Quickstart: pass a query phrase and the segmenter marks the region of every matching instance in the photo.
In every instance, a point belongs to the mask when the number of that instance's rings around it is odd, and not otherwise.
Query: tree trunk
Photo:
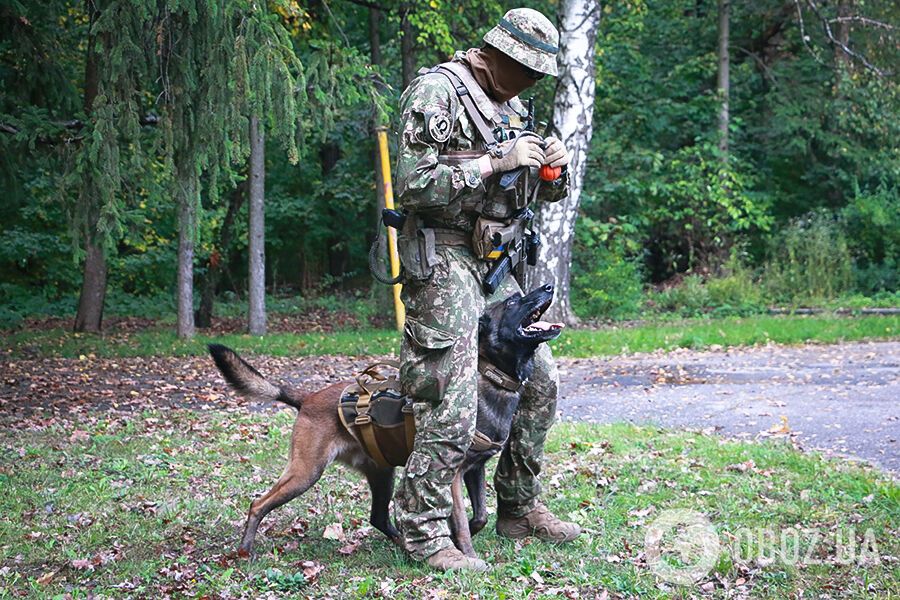
[[[256,116],[250,116],[250,193],[249,216],[249,334],[259,336],[266,334],[265,285],[265,234],[264,213],[265,191],[265,164],[264,127]]]
[[[85,247],[86,254],[83,271],[83,282],[76,316],[74,324],[74,332],[100,332],[107,284],[107,264],[104,251],[100,244],[85,240]]]
[[[833,44],[833,57],[835,69],[834,97],[840,97],[842,94],[842,87],[844,78],[851,72],[853,64],[850,57],[843,49],[838,43]],[[850,25],[849,19],[852,14],[852,0],[838,0],[837,11],[837,18],[843,20],[838,20],[834,25],[834,36],[837,41],[845,47],[849,47]]]
[[[558,56],[559,74],[554,105],[553,127],[573,158],[569,166],[570,193],[567,198],[556,203],[543,203],[538,207],[537,226],[543,239],[538,264],[527,271],[527,289],[531,288],[551,282],[556,288],[556,300],[547,313],[549,319],[572,324],[578,322],[571,308],[570,291],[570,272],[575,223],[586,170],[587,158],[591,139],[595,92],[595,44],[601,16],[600,3],[596,0],[563,0],[559,11],[560,51]]]
[[[414,47],[415,43],[413,26],[409,19],[409,15],[412,9],[409,3],[403,3],[401,6],[401,56],[402,78],[402,85],[404,90],[416,76],[416,59]]]
[[[370,51],[371,63],[374,65],[381,65],[380,27],[381,10],[370,6],[369,13],[369,29]]]
[[[229,263],[228,251],[231,245],[234,221],[247,195],[247,181],[238,184],[232,192],[229,201],[228,208],[219,232],[219,238],[209,260],[201,294],[200,304],[196,316],[196,326],[200,328],[210,327],[214,311],[215,295],[222,277],[223,271]]]
[[[718,146],[721,153],[721,160],[726,162],[728,157],[729,114],[730,81],[729,72],[730,68],[729,49],[730,0],[718,0],[718,66],[717,89],[721,104],[719,113],[718,122],[719,139]]]
[[[196,176],[192,173],[184,173],[181,169],[190,170],[191,166],[183,165],[179,170],[178,178],[180,177],[178,214],[179,236],[177,278],[177,302],[178,306],[177,323],[177,335],[181,338],[192,338],[195,332],[193,301],[193,278],[194,238],[196,222]]]
[[[107,263],[104,250],[98,239],[97,227],[99,216],[99,209],[93,206],[97,201],[90,176],[84,181],[79,201],[86,217],[86,226],[83,232],[85,256],[83,267],[83,280],[73,330],[77,332],[97,332],[101,330],[107,283]],[[88,34],[85,70],[84,111],[89,120],[94,101],[98,93],[99,81],[98,64],[99,58],[94,46],[95,42],[94,35]],[[91,26],[99,14],[92,1],[86,3]]]

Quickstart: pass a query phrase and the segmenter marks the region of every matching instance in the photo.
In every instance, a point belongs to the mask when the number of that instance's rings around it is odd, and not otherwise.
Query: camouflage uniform
[[[395,497],[396,518],[407,549],[414,558],[423,559],[452,544],[447,520],[452,508],[450,484],[473,439],[477,408],[477,347],[478,319],[487,305],[521,291],[514,278],[509,275],[497,291],[488,298],[482,290],[482,279],[491,266],[464,246],[437,245],[434,272],[426,279],[407,281],[402,294],[407,316],[401,351],[401,379],[405,393],[415,399],[416,442]],[[503,202],[495,197],[499,172],[483,179],[476,159],[446,162],[440,159],[449,152],[485,151],[485,146],[447,78],[434,72],[416,78],[401,97],[401,128],[397,171],[398,205],[425,220],[428,226],[471,233],[478,215],[466,209],[481,200]],[[534,374],[525,387],[506,447],[500,457],[494,481],[500,507],[510,516],[522,516],[535,507],[541,487],[538,481],[545,438],[555,416],[559,377],[548,346],[541,345],[536,355]],[[475,99],[481,112],[490,111],[511,117],[513,123],[528,113],[516,97],[502,104],[485,95]],[[539,201],[558,201],[568,194],[568,178],[564,177],[553,185],[545,183],[538,192]],[[438,143],[428,131],[429,121],[437,115],[448,117],[453,129],[446,142]],[[528,65],[545,72],[557,70],[554,63]],[[458,52],[453,61],[464,62],[464,53]]]

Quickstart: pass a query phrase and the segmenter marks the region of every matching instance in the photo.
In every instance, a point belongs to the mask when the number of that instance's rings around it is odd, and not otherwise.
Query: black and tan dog
[[[214,344],[208,347],[216,364],[230,385],[243,396],[256,401],[279,401],[296,408],[298,412],[292,431],[289,463],[276,484],[265,494],[252,502],[239,550],[242,555],[249,554],[261,520],[272,510],[302,494],[318,480],[328,465],[337,460],[361,472],[366,477],[372,493],[370,524],[398,543],[400,534],[390,521],[388,507],[393,491],[394,468],[381,468],[366,454],[359,440],[342,425],[338,416],[338,406],[342,392],[349,382],[337,383],[313,393],[305,394],[288,387],[278,387],[269,382],[255,369],[227,347]],[[476,429],[493,443],[487,450],[470,449],[452,485],[454,506],[450,521],[455,543],[460,550],[471,556],[475,556],[470,537],[486,524],[484,463],[499,451],[509,435],[513,416],[519,404],[519,391],[507,383],[511,380],[524,381],[532,374],[534,353],[539,345],[558,336],[563,325],[539,321],[553,300],[553,287],[547,284],[524,296],[516,294],[489,307],[479,320],[479,353],[489,363],[507,375],[505,388],[494,373],[480,374],[478,387],[479,395]],[[469,493],[474,515],[471,521],[467,520],[462,491],[463,480]]]

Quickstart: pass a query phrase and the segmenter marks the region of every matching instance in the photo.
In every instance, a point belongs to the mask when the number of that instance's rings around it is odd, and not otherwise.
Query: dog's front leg
[[[400,544],[400,533],[391,522],[389,515],[389,503],[393,495],[394,481],[394,467],[380,468],[373,465],[363,469],[371,490],[372,498],[370,517],[370,524],[383,533],[395,543]]]
[[[451,490],[453,502],[453,507],[450,519],[451,530],[454,537],[454,542],[458,549],[466,555],[473,558],[477,557],[473,546],[470,532],[462,489],[463,489],[462,473],[458,471],[451,484]]]
[[[465,473],[464,479],[473,511],[473,516],[469,523],[469,532],[473,536],[483,529],[487,522],[486,494],[485,473],[484,463],[481,463]]]

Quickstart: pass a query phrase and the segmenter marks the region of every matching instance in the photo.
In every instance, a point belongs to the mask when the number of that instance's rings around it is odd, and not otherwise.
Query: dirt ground
[[[869,461],[896,474],[900,472],[900,341],[791,347],[771,346],[713,351],[681,351],[606,358],[560,360],[561,387],[560,418],[602,423],[628,421],[698,429],[738,438],[784,437],[801,447]],[[0,422],[4,427],[21,428],[61,424],[102,411],[134,413],[150,408],[187,407],[210,410],[275,410],[243,401],[228,390],[209,358],[66,359],[15,360],[0,365]],[[249,360],[272,380],[311,390],[343,379],[373,360],[365,357],[309,357],[293,359],[256,356]]]

